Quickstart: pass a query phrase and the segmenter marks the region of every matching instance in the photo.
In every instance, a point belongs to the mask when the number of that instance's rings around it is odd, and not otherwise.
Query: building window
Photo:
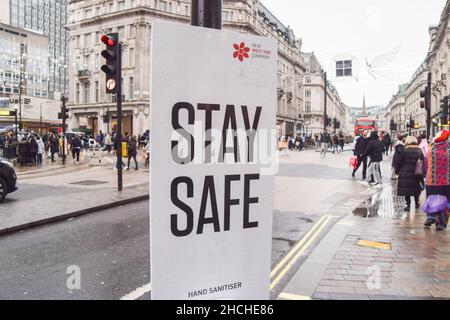
[[[99,102],[99,81],[95,81],[95,102]]]
[[[86,9],[84,12],[84,17],[85,19],[90,18],[91,18],[92,10],[90,9]]]
[[[85,47],[86,47],[91,45],[91,34],[85,34],[84,38],[85,42]]]
[[[129,79],[129,100],[133,100],[134,98],[134,79],[135,78],[131,77]]]
[[[311,97],[311,90],[310,89],[306,89],[305,92],[305,97]]]
[[[120,27],[119,28],[118,26],[117,31],[119,35],[119,39],[121,39],[125,38],[125,27],[123,26]]]
[[[134,57],[134,48],[130,48],[129,51],[129,67],[134,67],[135,62]]]
[[[340,61],[336,61],[336,77],[341,77],[352,76],[352,61],[350,60],[342,60]]]
[[[125,1],[119,1],[118,4],[118,10],[124,10],[125,8]]]
[[[160,1],[159,4],[159,10],[164,11],[168,10],[167,9],[167,2],[163,1]]]
[[[76,47],[79,48],[80,46],[80,35],[76,36]]]
[[[129,28],[129,37],[132,38],[136,36],[136,26],[134,25],[130,25]]]
[[[90,83],[88,82],[87,81],[84,85],[84,103],[86,104],[90,102]]]
[[[306,101],[305,104],[305,113],[311,113],[311,103],[310,101]]]
[[[76,99],[76,104],[80,104],[80,84],[78,83],[76,83],[76,91],[75,95]]]

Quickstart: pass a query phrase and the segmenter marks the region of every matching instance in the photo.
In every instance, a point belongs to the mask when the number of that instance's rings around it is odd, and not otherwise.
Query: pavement
[[[45,224],[72,218],[107,208],[113,207],[149,198],[149,170],[144,168],[141,155],[139,158],[141,170],[137,171],[124,171],[123,178],[123,192],[117,192],[117,175],[113,168],[114,158],[113,154],[102,157],[92,155],[94,153],[83,151],[80,164],[74,164],[69,156],[64,167],[59,160],[53,164],[46,158],[42,167],[16,167],[16,173],[18,177],[18,190],[8,195],[5,201],[1,206],[0,217],[0,235],[18,231]],[[97,165],[99,158],[103,161],[101,165]]]
[[[347,214],[343,217],[339,215],[329,216],[318,223],[316,229],[299,242],[305,245],[311,238],[321,233],[320,229],[331,225],[315,248],[312,250],[277,298],[285,300],[310,300],[318,299],[351,300],[440,299],[450,299],[450,236],[448,232],[438,232],[432,228],[423,228],[427,216],[419,209],[404,213],[405,203],[402,197],[396,196],[396,181],[392,181],[383,175],[384,187],[381,191],[371,187],[365,187],[366,191],[359,193],[367,195],[365,202],[354,199],[335,205],[336,212],[346,208]],[[382,163],[382,172],[388,174],[391,157],[387,157],[386,161]],[[296,254],[302,250],[301,246],[291,250]],[[422,193],[421,202],[425,202],[425,195]]]

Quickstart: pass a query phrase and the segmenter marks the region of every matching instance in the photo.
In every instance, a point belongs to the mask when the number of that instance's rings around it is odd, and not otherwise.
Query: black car
[[[13,192],[17,189],[16,184],[17,178],[12,164],[8,161],[4,159],[0,158],[0,202],[1,204],[4,200],[7,194]]]

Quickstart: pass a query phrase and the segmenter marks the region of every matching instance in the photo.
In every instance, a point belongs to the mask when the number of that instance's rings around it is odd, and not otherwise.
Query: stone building
[[[168,1],[158,0],[69,0],[69,21],[67,27],[69,31],[69,46],[70,58],[69,71],[70,85],[68,106],[70,110],[69,128],[91,129],[94,135],[100,131],[112,131],[116,124],[115,104],[112,97],[105,93],[105,77],[100,68],[104,61],[100,54],[104,47],[100,40],[101,34],[109,32],[118,32],[123,46],[123,131],[135,134],[143,133],[149,127],[149,112],[151,105],[151,99],[149,95],[150,47],[151,26],[153,21],[162,20],[190,24],[191,1],[187,0]],[[305,69],[301,54],[301,40],[296,38],[292,30],[284,25],[257,0],[225,0],[223,8],[223,29],[239,32],[271,37],[278,41],[278,97],[277,124],[280,134],[294,134],[302,122],[301,113],[303,95],[301,84]]]
[[[307,125],[305,129],[308,135],[320,134],[324,129],[324,109],[325,81],[322,67],[314,53],[303,53],[306,69],[303,82],[304,90],[304,103],[303,110],[304,120]],[[337,89],[328,81],[327,92],[327,116],[332,119],[336,118],[340,122],[341,126],[337,131],[342,131],[347,133],[351,133],[351,129],[347,128],[349,122],[347,117],[348,107],[344,104],[339,96]],[[333,125],[327,129],[333,131],[334,131]]]

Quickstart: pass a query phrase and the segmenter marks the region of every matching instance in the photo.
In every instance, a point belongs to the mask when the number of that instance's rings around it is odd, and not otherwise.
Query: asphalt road
[[[138,203],[99,212],[75,219],[28,230],[0,238],[0,299],[119,299],[150,282],[149,223],[149,204],[147,200]],[[301,213],[277,213],[274,222],[274,236],[272,248],[272,261],[274,266],[314,223]],[[66,287],[68,282],[73,286],[77,284],[73,275],[80,270],[80,289]],[[140,300],[150,298],[150,293],[140,296]]]

